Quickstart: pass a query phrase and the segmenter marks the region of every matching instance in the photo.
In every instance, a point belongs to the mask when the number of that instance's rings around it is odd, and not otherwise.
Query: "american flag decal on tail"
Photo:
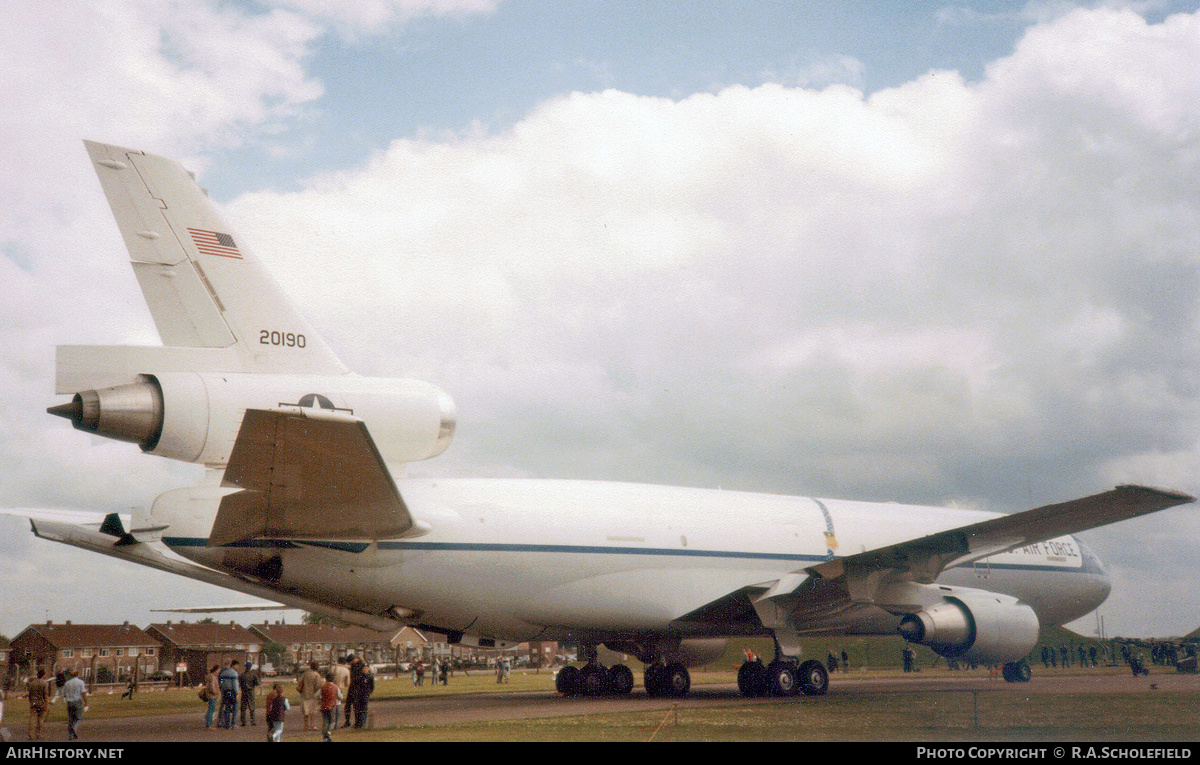
[[[203,254],[242,259],[243,256],[237,248],[233,238],[228,234],[193,228],[188,227],[188,231],[197,249]]]

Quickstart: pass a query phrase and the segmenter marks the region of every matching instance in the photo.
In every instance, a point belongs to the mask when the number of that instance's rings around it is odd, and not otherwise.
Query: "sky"
[[[54,345],[159,343],[81,139],[126,145],[183,161],[346,364],[363,375],[418,377],[451,393],[460,413],[455,441],[443,456],[410,466],[409,475],[600,479],[1016,511],[1135,482],[1200,493],[1200,316],[1200,5],[1196,2],[669,2],[486,0],[77,1],[0,4],[0,456],[0,506],[126,510],[199,480],[199,470],[79,432],[54,416]],[[150,609],[246,602],[245,597],[32,538],[26,520],[0,517],[0,632],[11,637],[33,621],[164,621]],[[1078,535],[1107,563],[1114,592],[1098,613],[1072,625],[1080,632],[1149,636],[1181,635],[1200,627],[1200,522],[1192,505]]]

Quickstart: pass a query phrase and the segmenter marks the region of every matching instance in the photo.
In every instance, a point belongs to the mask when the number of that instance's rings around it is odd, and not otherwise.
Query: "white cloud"
[[[393,25],[402,23],[424,16],[466,16],[493,13],[503,0],[356,0],[349,2],[342,0],[261,0],[264,4],[296,11],[308,17],[333,26],[345,36],[352,37],[361,34],[376,34],[384,31]]]
[[[229,205],[240,232],[359,373],[429,378],[454,394],[460,408],[460,434],[449,452],[416,472],[608,478],[922,502],[961,500],[1006,510],[1091,492],[1125,476],[1195,490],[1200,484],[1195,375],[1200,199],[1196,186],[1200,56],[1197,16],[1176,16],[1153,26],[1126,10],[1072,11],[1036,27],[976,85],[943,71],[867,96],[851,87],[737,86],[671,101],[614,91],[569,94],[543,103],[511,128],[397,140],[361,166],[308,179],[294,194],[260,190]],[[386,5],[337,7],[295,2],[252,16],[223,5],[112,3],[54,17],[13,6],[0,26],[0,89],[30,104],[5,116],[1,159],[0,262],[0,384],[0,455],[9,467],[0,498],[6,504],[135,503],[191,478],[127,445],[95,443],[42,413],[52,399],[49,346],[56,342],[146,342],[153,330],[120,253],[124,252],[77,139],[86,135],[184,157],[270,129],[322,92],[304,70],[305,53],[327,23],[369,29],[442,7]],[[1184,538],[1174,565],[1155,574],[1191,582],[1195,547]],[[1145,582],[1118,546],[1116,566]]]
[[[361,370],[431,376],[458,397],[463,417],[452,470],[505,464],[523,474],[613,478],[937,502],[961,498],[1007,510],[1099,490],[1120,475],[1186,488],[1200,485],[1195,374],[1200,201],[1195,188],[1200,48],[1196,16],[1177,16],[1154,26],[1126,10],[1070,12],[1028,33],[1011,57],[994,63],[978,86],[943,71],[868,97],[842,85],[818,91],[767,85],[667,100],[614,92],[574,94],[545,103],[508,131],[397,141],[364,167],[313,179],[298,194],[256,193],[239,198],[232,211],[279,268],[329,276],[290,284]],[[383,321],[397,332],[389,338],[362,331]]]
[[[201,149],[239,144],[250,131],[268,131],[322,94],[321,87],[304,71],[303,58],[320,28],[286,10],[250,15],[223,3],[126,1],[47,4],[9,3],[0,6],[0,88],[6,104],[0,120],[0,196],[6,201],[0,209],[0,401],[0,503],[6,506],[59,506],[119,510],[148,503],[159,491],[197,481],[196,468],[145,458],[134,445],[101,442],[71,430],[68,423],[46,415],[45,408],[57,402],[52,384],[55,343],[157,343],[157,337],[124,257],[124,249],[80,139],[103,140],[181,157],[195,157]],[[14,607],[3,616],[2,629],[20,628]],[[47,551],[48,543],[35,542],[39,556],[65,557]],[[37,603],[29,603],[35,616],[42,615]]]

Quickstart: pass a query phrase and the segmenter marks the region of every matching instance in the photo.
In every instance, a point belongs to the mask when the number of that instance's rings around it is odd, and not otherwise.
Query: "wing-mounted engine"
[[[1040,624],[1032,608],[1012,597],[986,591],[946,587],[929,587],[938,591],[939,600],[904,616],[899,625],[899,632],[908,641],[926,646],[945,657],[997,663],[1017,662],[1025,658],[1038,642]]]
[[[75,393],[71,402],[48,409],[50,413],[69,418],[77,429],[136,444],[148,453],[183,461],[214,465],[227,463],[246,410],[321,411],[350,415],[370,424],[376,446],[387,463],[401,463],[434,457],[446,449],[452,437],[456,418],[454,405],[449,396],[434,386],[417,380],[368,378],[356,376],[268,375],[219,372],[170,372],[139,375],[131,382]]]

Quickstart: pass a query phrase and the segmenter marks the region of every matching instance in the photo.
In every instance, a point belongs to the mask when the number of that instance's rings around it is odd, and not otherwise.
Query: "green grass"
[[[1194,740],[1200,732],[1200,715],[1194,694],[1153,692],[1112,695],[1101,694],[1024,696],[1017,691],[976,694],[969,692],[919,693],[873,693],[812,699],[796,698],[749,705],[735,702],[721,706],[690,707],[685,700],[674,709],[491,722],[397,727],[336,735],[347,740],[378,741],[924,741]],[[299,734],[294,739],[316,738],[310,734]]]
[[[1193,740],[1200,736],[1200,709],[1196,694],[1163,690],[1117,694],[1027,695],[1002,683],[983,692],[957,691],[889,692],[885,684],[877,691],[809,698],[744,702],[736,698],[716,706],[697,706],[684,699],[675,708],[507,721],[400,726],[364,731],[338,731],[337,739],[377,741],[619,741],[821,741],[1138,740]],[[519,692],[553,692],[553,673],[513,672],[510,683],[498,685],[493,673],[456,674],[447,685],[414,686],[409,677],[378,681],[373,700],[410,699],[468,693]],[[121,690],[91,695],[88,719],[181,713],[201,715],[204,709],[193,688],[139,692],[133,701],[119,699]],[[693,671],[693,685],[735,682],[735,657],[725,657],[706,668]],[[28,719],[24,698],[8,698],[4,725],[23,733]],[[1126,674],[1122,668],[1044,670],[1038,666],[1038,677]],[[922,676],[962,677],[986,675],[986,671],[951,672],[942,666],[923,668]],[[902,677],[897,668],[852,670],[853,677]],[[318,735],[291,730],[285,738],[295,741],[316,740]],[[65,720],[65,706],[61,703],[53,705],[50,721]],[[290,698],[298,702],[294,682],[283,679]],[[633,663],[639,683],[641,669]]]

